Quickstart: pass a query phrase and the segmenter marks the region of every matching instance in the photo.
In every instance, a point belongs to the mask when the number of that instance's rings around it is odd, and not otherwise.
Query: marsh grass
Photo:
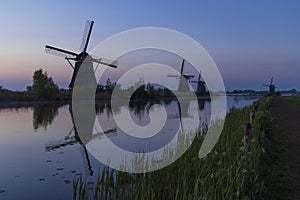
[[[222,133],[218,142],[212,151],[204,159],[199,159],[198,154],[205,135],[205,129],[202,134],[198,134],[190,147],[181,158],[170,165],[162,169],[147,173],[131,174],[106,168],[98,176],[98,180],[94,185],[92,190],[88,190],[87,183],[80,178],[73,181],[73,195],[74,199],[258,199],[261,195],[261,191],[263,186],[263,182],[260,171],[260,165],[264,152],[264,134],[269,130],[271,118],[265,108],[268,106],[270,99],[266,98],[254,103],[253,105],[240,109],[232,108],[227,115]],[[249,122],[249,113],[259,102],[259,106],[252,128],[252,133],[249,145],[249,153],[244,141],[243,127],[244,123]]]

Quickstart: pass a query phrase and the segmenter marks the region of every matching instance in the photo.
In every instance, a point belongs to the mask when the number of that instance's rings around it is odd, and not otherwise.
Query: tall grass
[[[263,99],[251,106],[240,109],[232,108],[226,117],[223,131],[219,140],[212,152],[202,159],[199,159],[198,154],[205,134],[196,134],[198,135],[191,146],[182,157],[167,167],[153,172],[137,174],[133,174],[112,170],[108,168],[103,170],[94,186],[92,190],[88,190],[87,184],[81,178],[73,181],[73,195],[74,199],[241,199],[256,199],[261,197],[261,193],[263,182],[260,172],[260,163],[264,153],[264,134],[270,129],[270,116],[266,109],[269,103],[270,99]],[[244,143],[243,124],[249,121],[249,113],[259,102],[259,106],[252,128],[252,135],[249,143]]]

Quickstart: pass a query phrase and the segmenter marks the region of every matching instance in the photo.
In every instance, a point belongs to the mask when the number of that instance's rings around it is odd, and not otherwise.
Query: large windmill
[[[184,69],[184,65],[185,61],[183,58],[180,72],[180,75],[167,75],[167,77],[174,77],[179,79],[178,92],[185,92],[190,91],[190,89],[188,81],[195,76],[193,75],[191,75],[183,74]]]
[[[269,87],[269,91],[270,93],[274,93],[275,92],[275,88],[276,88],[274,84],[273,83],[273,79],[274,79],[272,75],[271,80],[270,82],[268,86],[268,84],[263,84],[263,86]]]
[[[45,52],[54,55],[64,57],[68,62],[74,70],[73,73],[71,81],[69,85],[69,88],[73,88],[75,79],[80,67],[84,67],[87,74],[88,80],[90,82],[96,83],[96,79],[94,73],[93,62],[115,68],[117,67],[117,63],[115,62],[111,62],[106,59],[102,58],[95,58],[95,56],[92,56],[87,53],[87,49],[91,34],[92,29],[93,27],[94,21],[87,21],[86,24],[84,32],[80,49],[81,53],[78,54],[70,51],[47,45],[45,47]],[[75,68],[70,61],[71,60],[75,61]]]
[[[193,83],[196,83],[197,85],[196,94],[198,95],[202,95],[206,92],[205,83],[205,82],[201,80],[201,71],[200,71],[198,76],[198,80],[194,81],[190,81]]]

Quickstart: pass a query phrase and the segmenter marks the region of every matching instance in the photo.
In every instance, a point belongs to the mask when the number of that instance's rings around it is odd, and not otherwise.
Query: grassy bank
[[[161,199],[257,199],[262,196],[263,180],[261,174],[263,170],[261,167],[262,160],[265,156],[265,136],[270,130],[270,113],[266,110],[270,101],[270,97],[255,103],[254,105],[241,109],[231,109],[230,113],[226,116],[224,127],[220,139],[211,153],[203,159],[199,159],[198,154],[205,134],[196,138],[191,146],[182,157],[172,164],[167,167],[160,170],[143,174],[130,174],[108,169],[104,170],[99,175],[97,183],[92,187],[85,181],[81,179],[73,181],[73,199]],[[252,128],[252,135],[249,143],[245,143],[244,138],[243,127],[244,123],[249,122],[250,111],[253,110],[255,105],[259,105],[254,120]]]

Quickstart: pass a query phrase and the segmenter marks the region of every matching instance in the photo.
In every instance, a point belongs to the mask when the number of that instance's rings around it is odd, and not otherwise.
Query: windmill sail
[[[48,45],[46,45],[45,48],[45,52],[52,55],[63,57],[65,58],[70,57],[78,56],[79,55],[75,53],[70,51],[65,50],[55,47]]]
[[[271,86],[273,83],[273,76],[272,76],[270,84]]]
[[[101,58],[97,56],[93,55],[91,55],[91,59],[93,60],[90,60],[99,64],[105,65],[110,67],[117,68],[118,62],[115,60],[113,60],[105,58]]]
[[[84,30],[82,39],[80,47],[80,51],[82,52],[86,52],[90,37],[94,22],[92,21],[86,21],[85,29]]]

